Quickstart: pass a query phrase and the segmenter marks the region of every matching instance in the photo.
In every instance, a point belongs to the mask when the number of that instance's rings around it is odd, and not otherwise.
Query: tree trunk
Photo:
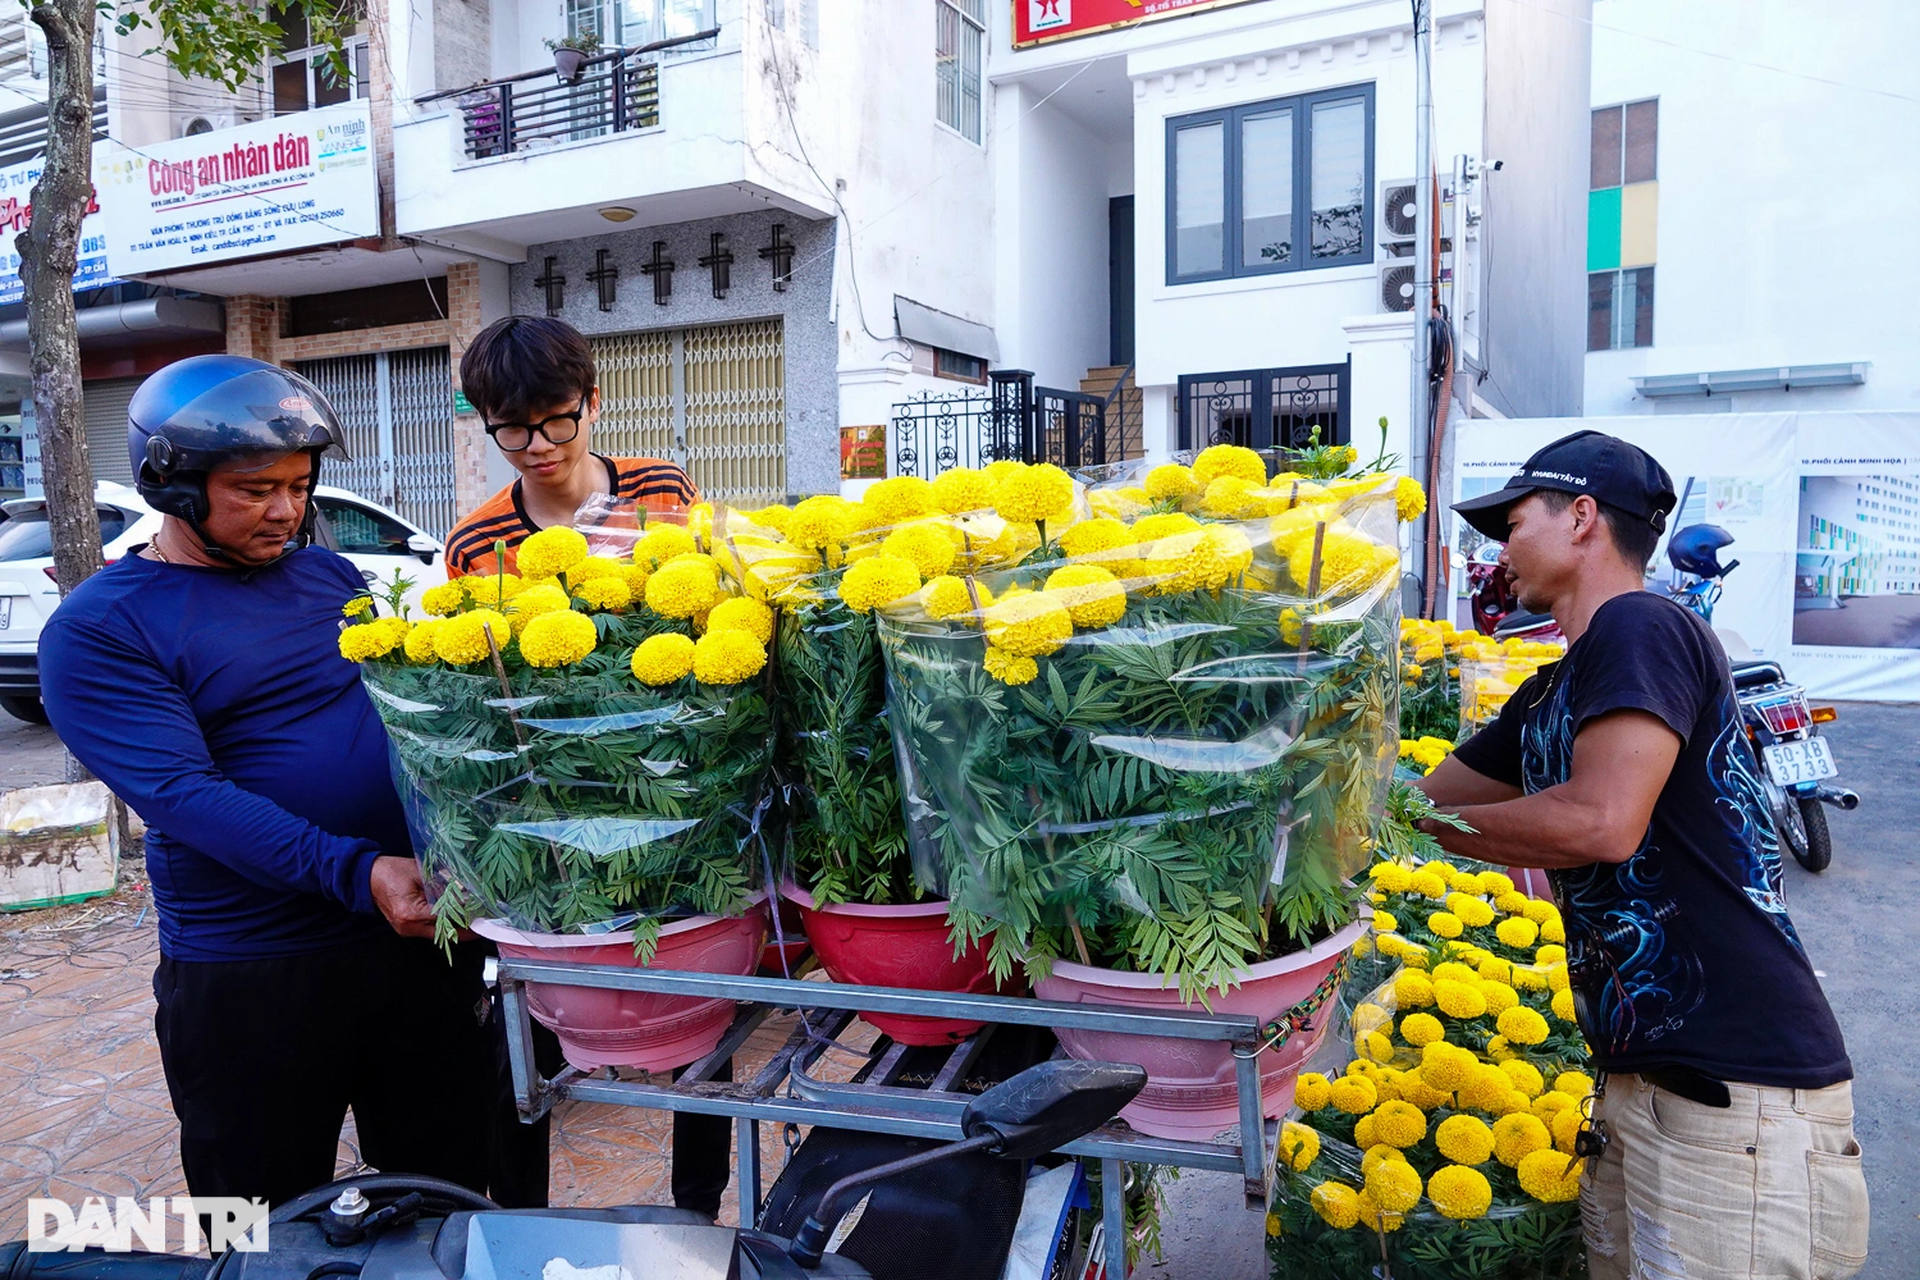
[[[47,139],[43,171],[32,191],[29,228],[15,238],[27,308],[32,391],[57,582],[63,596],[102,567],[100,531],[84,417],[77,325],[72,289],[81,223],[92,198],[93,0],[55,0],[33,7],[30,18],[46,33],[49,81]]]

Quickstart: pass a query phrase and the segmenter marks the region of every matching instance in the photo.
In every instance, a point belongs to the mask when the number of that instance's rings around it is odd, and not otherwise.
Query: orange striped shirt
[[[445,561],[448,577],[516,571],[516,549],[523,540],[540,528],[529,517],[522,498],[521,480],[517,478],[456,524],[447,539]],[[610,458],[592,454],[607,468],[610,494],[619,499],[634,501],[651,513],[682,511],[699,501],[698,491],[682,468],[670,461],[648,458]],[[497,563],[496,544],[505,541],[505,565]]]

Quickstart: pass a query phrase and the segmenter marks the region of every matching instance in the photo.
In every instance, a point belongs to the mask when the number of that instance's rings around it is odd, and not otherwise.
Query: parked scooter
[[[1754,659],[1740,638],[1722,631],[1745,730],[1764,767],[1763,783],[1780,840],[1805,869],[1818,874],[1830,864],[1832,853],[1830,833],[1823,803],[1850,811],[1858,806],[1857,793],[1825,783],[1838,772],[1828,743],[1818,735],[1818,726],[1838,718],[1833,707],[1811,707],[1803,688],[1788,681],[1777,662]],[[1710,623],[1726,577],[1740,562],[1719,563],[1719,551],[1735,541],[1725,529],[1701,523],[1676,530],[1669,541],[1668,560],[1685,577],[1669,591],[1670,597]]]
[[[1518,639],[1541,641],[1560,641],[1564,635],[1551,615],[1531,613],[1522,609],[1512,589],[1507,570],[1497,561],[1502,549],[1501,544],[1489,542],[1479,548],[1466,566],[1471,614],[1476,629],[1499,640]]]
[[[1137,1065],[1054,1060],[1032,1067],[983,1092],[968,1105],[960,1121],[964,1139],[847,1175],[825,1190],[791,1240],[758,1230],[718,1227],[697,1213],[658,1206],[503,1211],[483,1196],[446,1181],[408,1175],[379,1174],[345,1179],[275,1207],[269,1218],[267,1251],[227,1252],[214,1260],[165,1253],[28,1253],[24,1242],[0,1246],[0,1275],[12,1280],[305,1280],[333,1276],[373,1280],[505,1280],[509,1277],[622,1275],[637,1280],[806,1280],[875,1280],[870,1270],[831,1251],[836,1226],[881,1181],[978,1153],[1019,1161],[1033,1160],[1083,1136],[1110,1119],[1144,1087],[1147,1074]]]

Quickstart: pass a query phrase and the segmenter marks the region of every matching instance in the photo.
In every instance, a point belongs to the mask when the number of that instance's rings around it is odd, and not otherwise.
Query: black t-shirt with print
[[[1639,849],[1630,860],[1550,872],[1563,914],[1576,1007],[1597,1068],[1620,1073],[1671,1066],[1688,1066],[1718,1079],[1774,1087],[1818,1088],[1853,1076],[1841,1033],[1785,908],[1780,851],[1758,763],[1742,728],[1725,654],[1709,627],[1694,614],[1662,596],[1638,591],[1606,601],[1562,660],[1544,667],[1517,690],[1495,720],[1458,749],[1455,757],[1479,774],[1535,793],[1569,779],[1575,735],[1593,718],[1624,708],[1652,713],[1684,742]]]

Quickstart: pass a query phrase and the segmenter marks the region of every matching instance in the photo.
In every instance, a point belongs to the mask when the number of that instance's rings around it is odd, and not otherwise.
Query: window
[[[1592,113],[1587,268],[1589,275],[1589,351],[1643,347],[1653,345],[1653,270],[1656,259],[1658,103],[1656,99],[1594,109]]]
[[[271,67],[270,77],[275,114],[283,115],[369,96],[371,85],[367,36],[350,33],[364,10],[358,2],[341,7],[349,31],[343,43],[348,72],[344,79],[311,30],[307,13],[300,0],[293,0],[284,8],[275,7],[271,16],[282,31],[282,51]]]
[[[1371,260],[1372,125],[1373,89],[1368,85],[1178,117],[1168,121],[1167,202],[1167,278],[1169,284],[1324,267]]]
[[[604,44],[635,47],[663,40],[689,36],[716,28],[715,0],[568,0],[566,11],[569,36],[591,32],[599,36]]]
[[[987,382],[987,362],[981,358],[947,350],[935,348],[934,353],[934,369],[936,376],[971,382],[978,384]]]
[[[985,0],[936,0],[936,102],[938,119],[975,143],[982,142],[982,73],[985,38]]]
[[[346,554],[409,554],[407,542],[414,531],[398,521],[360,505],[328,497],[316,497],[315,501],[331,529],[337,551]]]

